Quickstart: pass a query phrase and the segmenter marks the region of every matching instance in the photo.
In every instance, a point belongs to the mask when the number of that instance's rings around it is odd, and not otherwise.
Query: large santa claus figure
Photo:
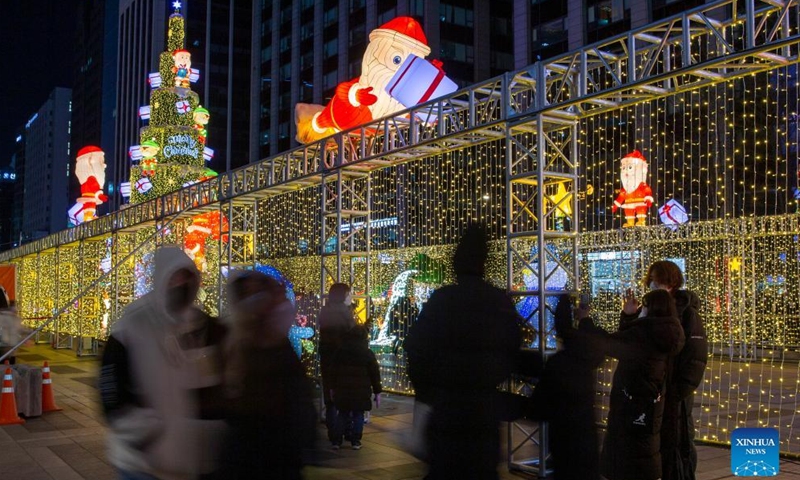
[[[300,103],[296,105],[295,118],[297,126],[297,140],[302,143],[309,143],[323,138],[339,131],[346,130],[405,109],[405,107],[386,92],[386,86],[408,55],[413,54],[421,58],[430,54],[427,40],[419,23],[411,17],[397,17],[371,32],[369,36],[370,41],[362,60],[362,72],[360,77],[338,85],[333,97],[326,106]]]
[[[105,178],[105,171],[106,165],[104,159],[104,152],[99,148],[95,146],[87,146],[78,151],[76,162],[75,173],[80,183],[81,195],[76,202],[82,206],[76,214],[76,217],[79,222],[88,221],[96,218],[96,207],[101,204],[107,201],[108,197],[104,194],[103,189]]]
[[[652,205],[654,200],[650,186],[645,182],[648,171],[647,161],[639,151],[635,150],[621,159],[621,178],[622,188],[612,207],[612,212],[616,212],[619,208],[623,209],[626,221],[622,227],[645,226],[647,211]]]

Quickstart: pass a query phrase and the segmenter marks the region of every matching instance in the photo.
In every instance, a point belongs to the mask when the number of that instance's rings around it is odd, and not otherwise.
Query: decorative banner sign
[[[164,157],[167,158],[177,155],[195,156],[198,148],[197,141],[193,136],[185,134],[181,135],[174,135],[167,137],[167,144],[163,147],[162,152]]]

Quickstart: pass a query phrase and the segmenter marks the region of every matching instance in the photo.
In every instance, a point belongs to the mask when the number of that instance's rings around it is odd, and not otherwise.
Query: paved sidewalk
[[[0,480],[42,480],[115,479],[114,471],[105,458],[104,425],[96,388],[98,362],[96,358],[78,358],[70,351],[55,350],[41,345],[26,349],[18,355],[18,362],[39,365],[47,359],[51,366],[56,402],[64,410],[29,419],[25,424],[0,427]],[[400,446],[403,435],[409,433],[412,416],[412,398],[388,394],[383,400],[381,409],[373,412],[372,420],[364,428],[363,450],[355,451],[345,448],[337,452],[326,449],[324,426],[319,427],[319,449],[313,452],[313,464],[305,469],[306,479],[368,479],[383,480],[422,479],[425,473],[425,465],[403,451]],[[722,480],[734,479],[730,472],[730,455],[728,449],[704,446],[699,448],[700,463],[696,480]],[[781,474],[775,478],[800,479],[800,464],[786,461],[781,463]],[[501,464],[500,472],[503,479],[531,478],[522,474],[510,472]]]

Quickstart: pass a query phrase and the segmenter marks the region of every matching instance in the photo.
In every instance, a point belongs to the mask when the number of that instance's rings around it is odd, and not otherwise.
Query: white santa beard
[[[644,175],[633,175],[631,176],[622,176],[621,181],[623,187],[627,192],[631,192],[637,189],[644,180]]]
[[[359,80],[359,84],[373,86],[372,93],[378,97],[378,99],[375,104],[369,106],[373,118],[377,119],[405,109],[406,107],[399,103],[386,92],[386,87],[396,72],[381,64],[372,64],[369,69],[367,76],[362,75]]]

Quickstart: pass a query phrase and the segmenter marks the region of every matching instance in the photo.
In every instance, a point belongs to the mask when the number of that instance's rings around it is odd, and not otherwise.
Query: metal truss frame
[[[351,286],[354,297],[368,297],[370,269],[371,237],[371,175],[367,172],[360,172],[338,168],[325,175],[321,187],[321,240],[320,250],[321,264],[320,289],[321,295],[325,296],[331,283],[344,282]],[[364,279],[362,283],[356,269],[359,263],[364,265]]]

